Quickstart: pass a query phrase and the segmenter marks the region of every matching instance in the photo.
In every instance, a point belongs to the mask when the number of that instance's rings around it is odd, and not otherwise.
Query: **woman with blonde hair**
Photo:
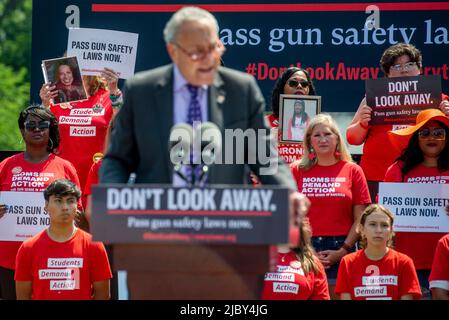
[[[372,204],[362,214],[357,229],[360,235],[362,249],[346,256],[342,259],[338,273],[336,291],[342,300],[409,300],[421,298],[421,292],[417,275],[411,258],[392,249],[393,229],[394,218],[391,212],[382,205]]]
[[[349,152],[343,140],[340,132],[333,118],[326,114],[320,114],[312,119],[306,130],[304,140],[304,156],[300,161],[292,164],[291,168],[298,186],[298,190],[308,197],[311,202],[311,208],[308,215],[313,231],[312,242],[319,259],[326,269],[327,276],[332,294],[332,290],[334,286],[339,262],[343,256],[354,250],[354,245],[358,238],[356,228],[361,213],[370,202],[370,198],[366,180],[362,170],[357,164],[353,163]]]

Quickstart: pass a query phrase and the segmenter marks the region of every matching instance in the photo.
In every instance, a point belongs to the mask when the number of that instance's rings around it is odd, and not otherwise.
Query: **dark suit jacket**
[[[168,143],[170,130],[173,125],[173,65],[168,65],[159,68],[138,73],[131,79],[126,82],[124,93],[125,101],[117,116],[114,130],[109,148],[104,158],[100,173],[100,183],[126,183],[131,172],[136,172],[136,183],[158,183],[171,184],[173,177],[173,166],[170,160]],[[208,109],[209,121],[214,122],[220,129],[224,138],[224,129],[232,129],[265,128],[263,121],[264,100],[254,78],[246,74],[226,68],[220,67],[213,83],[208,90]],[[249,173],[248,166],[233,164],[218,164],[211,166],[208,180],[210,184],[241,184],[247,182]],[[265,184],[278,184],[296,190],[296,185],[288,167],[280,159],[278,165],[278,172],[274,175],[261,175],[260,180]],[[252,171],[258,175],[258,169],[262,164],[257,163],[250,166]]]

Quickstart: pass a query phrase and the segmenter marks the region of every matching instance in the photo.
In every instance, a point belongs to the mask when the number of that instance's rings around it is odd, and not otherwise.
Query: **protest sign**
[[[92,232],[94,240],[105,241],[109,243],[147,243],[156,242],[195,243],[199,242],[216,243],[263,244],[288,243],[288,190],[276,188],[246,188],[239,186],[208,187],[203,189],[193,188],[175,188],[171,186],[150,185],[128,186],[130,185],[116,186],[100,185],[93,188]]]
[[[449,216],[444,209],[449,203],[449,186],[445,184],[431,183],[426,184],[418,183],[380,183],[379,188],[379,203],[388,208],[395,215],[394,228],[395,231],[406,232],[440,232],[445,233],[449,232]]]
[[[105,67],[113,69],[122,79],[127,79],[133,75],[135,66],[138,38],[138,34],[118,31],[86,28],[70,28],[68,37],[67,54],[77,56],[80,66],[82,75],[98,75]]]
[[[7,208],[6,214],[0,220],[0,241],[23,241],[33,236],[47,227],[50,223],[50,219],[46,210],[45,209],[45,200],[42,192],[10,192],[2,191],[0,194],[0,203],[6,204]]]
[[[84,87],[78,62],[76,56],[72,56],[70,57],[66,57],[43,60],[42,63],[42,68],[45,82],[50,83],[55,86],[58,94],[53,100],[54,104],[66,103],[71,102],[85,100],[88,98]]]
[[[433,108],[438,108],[441,101],[441,79],[439,75],[427,76],[405,77],[370,79],[365,82],[367,105],[373,109],[372,116],[371,125],[386,124],[414,124],[417,114],[424,109]]]

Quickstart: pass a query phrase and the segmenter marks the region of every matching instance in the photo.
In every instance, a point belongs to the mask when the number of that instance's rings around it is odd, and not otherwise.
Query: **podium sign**
[[[259,188],[236,186],[216,186],[205,188],[184,188],[162,185],[133,185],[112,184],[93,187],[92,230],[94,240],[110,243],[198,243],[267,244],[288,243],[288,190],[279,188]]]

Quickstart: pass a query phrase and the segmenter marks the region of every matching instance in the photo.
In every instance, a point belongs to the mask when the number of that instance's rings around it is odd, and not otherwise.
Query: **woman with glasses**
[[[354,145],[360,145],[364,142],[363,155],[360,164],[368,181],[371,197],[373,201],[378,191],[378,184],[383,178],[387,169],[399,155],[404,146],[396,146],[391,143],[388,136],[388,131],[403,128],[403,125],[399,126],[395,125],[369,125],[372,115],[372,108],[366,104],[366,97],[361,102],[357,111],[351,123],[348,127],[346,133],[348,143]],[[380,60],[380,66],[387,78],[416,76],[420,75],[420,70],[422,66],[422,58],[421,53],[413,44],[398,43],[385,50]],[[443,95],[440,108],[447,116],[449,113],[449,105],[448,96]],[[382,152],[379,150],[388,150],[388,152]]]
[[[409,142],[407,146],[395,163],[388,168],[384,180],[385,182],[424,183],[449,184],[449,147],[447,141],[447,136],[449,132],[449,117],[445,116],[439,109],[427,109],[419,113],[416,119],[416,125],[400,130],[390,132],[393,143],[397,142],[401,144]],[[426,289],[423,292],[425,296],[429,296],[428,285],[428,279],[430,272],[433,257],[438,241],[443,234],[441,233],[423,232],[396,232],[396,249],[410,256],[413,260],[419,276],[421,286]]]
[[[353,162],[334,120],[328,114],[319,114],[311,120],[306,130],[304,141],[304,155],[300,161],[291,164],[291,169],[299,190],[310,199],[311,205],[308,215],[312,228],[312,244],[317,252],[317,256],[325,268],[332,298],[339,262],[343,256],[354,250],[354,246],[358,238],[356,228],[361,214],[367,205],[371,202],[365,177],[361,168]]]
[[[312,95],[316,95],[316,91],[308,72],[304,69],[294,67],[290,67],[282,74],[275,84],[272,94],[271,104],[272,112],[267,118],[271,128],[278,128],[279,124],[279,103],[281,94]],[[303,151],[302,144],[278,144],[278,149],[279,155],[283,158],[286,163],[291,163],[301,158]],[[298,126],[301,122],[304,126],[304,121],[308,123],[308,117],[304,109],[300,114]],[[297,140],[302,140],[303,134],[302,137]]]
[[[88,100],[57,104],[55,99],[58,95],[57,87],[49,83],[44,83],[40,91],[40,96],[43,105],[51,110],[58,120],[62,139],[60,147],[58,151],[59,156],[71,162],[75,167],[78,173],[81,185],[85,184],[89,170],[94,160],[95,154],[102,153],[104,149],[104,141],[109,123],[113,115],[123,103],[122,93],[118,87],[118,75],[113,69],[105,68],[100,76],[82,76],[84,86],[88,95]]]
[[[19,116],[18,123],[25,145],[25,151],[5,159],[0,164],[0,191],[7,191],[24,192],[24,198],[26,192],[35,192],[42,193],[52,181],[62,178],[69,179],[79,186],[79,180],[75,169],[71,163],[55,155],[55,150],[59,147],[60,139],[58,123],[54,115],[47,109],[40,106],[33,105],[22,111]],[[0,299],[12,300],[16,298],[14,278],[15,257],[24,237],[15,241],[0,241]],[[17,213],[13,207],[7,208],[4,204],[0,204],[0,218]]]

